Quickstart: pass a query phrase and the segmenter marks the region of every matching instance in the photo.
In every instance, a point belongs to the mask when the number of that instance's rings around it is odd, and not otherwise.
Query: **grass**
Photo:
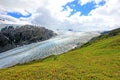
[[[120,35],[116,35],[116,36],[111,37],[98,40],[93,43],[92,44],[85,47],[80,48],[72,50],[63,54],[59,55],[54,55],[46,58],[42,60],[33,61],[28,63],[17,65],[10,68],[4,69],[0,69],[0,80],[120,80]]]

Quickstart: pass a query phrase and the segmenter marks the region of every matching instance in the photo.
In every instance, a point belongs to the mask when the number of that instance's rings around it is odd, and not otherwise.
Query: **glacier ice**
[[[34,43],[27,45],[26,45],[12,49],[8,51],[1,53],[0,54],[0,68],[5,68],[13,66],[13,65],[25,63],[33,60],[41,59],[47,57],[51,55],[55,55],[63,53],[68,51],[76,47],[77,47],[78,44],[81,45],[87,42],[92,38],[97,36],[100,35],[98,32],[62,32],[64,33],[59,33],[58,36],[57,36],[45,41]]]

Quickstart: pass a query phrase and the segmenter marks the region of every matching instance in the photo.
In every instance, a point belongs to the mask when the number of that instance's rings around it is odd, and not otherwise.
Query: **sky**
[[[120,4],[119,6],[120,0],[0,0],[0,18],[10,21],[14,23],[21,24],[33,24],[40,25],[46,27],[50,29],[62,29],[66,30],[71,29],[79,31],[93,31],[104,30],[108,30],[120,27],[120,17],[119,19],[120,11]]]

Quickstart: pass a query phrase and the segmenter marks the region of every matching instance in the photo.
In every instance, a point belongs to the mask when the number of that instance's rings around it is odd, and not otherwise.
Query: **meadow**
[[[75,49],[60,55],[54,55],[47,57],[48,58],[38,60],[23,64],[19,64],[15,66],[8,68],[4,69],[0,69],[0,80],[120,80],[120,34],[118,34],[116,35],[111,37],[107,37],[100,39],[96,40],[90,44],[86,46],[85,45],[79,48],[77,48]]]

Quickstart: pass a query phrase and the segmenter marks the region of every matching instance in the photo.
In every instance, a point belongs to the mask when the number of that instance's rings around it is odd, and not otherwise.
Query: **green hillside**
[[[24,64],[15,66],[10,68],[0,70],[0,80],[120,80],[120,31],[117,32],[117,34],[109,36],[112,33],[116,33],[114,32],[110,32],[101,36],[102,38],[99,37],[93,40],[93,41],[86,44],[87,46],[84,45],[82,48],[78,48],[65,53],[65,54],[58,55],[54,56],[51,56],[45,59],[31,62],[29,63]],[[87,45],[88,44],[90,45]]]

